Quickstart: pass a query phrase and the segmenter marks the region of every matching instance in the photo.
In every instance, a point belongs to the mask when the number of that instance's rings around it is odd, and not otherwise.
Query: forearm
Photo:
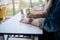
[[[44,11],[42,10],[31,10],[30,13],[36,15],[36,14],[40,14]]]
[[[43,28],[44,23],[45,19],[46,18],[37,18],[39,19],[34,19],[31,23],[31,24],[40,28]]]
[[[34,14],[27,15],[27,17],[32,18],[44,18],[48,16],[48,14],[46,13],[42,13],[44,14],[40,14],[32,15]]]
[[[33,25],[37,27],[39,26],[38,20],[35,20],[35,19],[30,23]]]
[[[46,5],[45,3],[44,11],[46,11],[50,8],[52,1],[53,0],[49,0],[47,3]]]
[[[28,15],[31,14],[35,15],[44,13],[43,12],[43,10],[26,10],[26,14]]]

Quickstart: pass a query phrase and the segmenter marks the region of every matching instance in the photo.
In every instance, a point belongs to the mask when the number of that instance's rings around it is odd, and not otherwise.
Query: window
[[[12,16],[19,12],[19,0],[10,0],[8,4],[8,9],[6,14],[8,15],[6,16]]]
[[[22,9],[29,7],[29,0],[20,0],[20,10],[24,10]]]
[[[19,3],[20,5],[20,0],[14,0],[14,2],[15,14],[16,14],[20,11],[20,7]]]
[[[10,0],[7,6],[7,9],[6,16],[13,16],[13,7],[12,0]],[[7,2],[8,2],[8,1],[7,0]]]
[[[42,2],[42,0],[32,0],[32,7],[40,5]]]
[[[19,12],[21,11],[19,10],[22,10],[26,8],[31,7],[37,6],[43,3],[44,0],[43,1],[41,0],[0,0],[0,6],[1,4],[4,5],[2,4],[7,5],[7,9],[6,16],[12,16],[18,13]]]

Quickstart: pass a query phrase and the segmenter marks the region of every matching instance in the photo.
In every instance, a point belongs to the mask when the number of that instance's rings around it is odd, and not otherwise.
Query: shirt
[[[48,16],[45,20],[44,27],[43,29],[49,32],[55,32],[55,38],[56,36],[55,40],[60,40],[60,0],[54,0],[56,3],[55,8],[54,6],[53,10]]]
[[[60,18],[59,20],[60,15],[59,17],[60,13],[60,7],[59,3],[60,5],[60,0],[56,2],[56,5],[54,9],[53,7],[53,12],[51,12],[45,20],[44,27],[44,29],[52,32],[58,30],[58,27],[55,26],[60,26],[59,24],[60,22],[59,23]]]

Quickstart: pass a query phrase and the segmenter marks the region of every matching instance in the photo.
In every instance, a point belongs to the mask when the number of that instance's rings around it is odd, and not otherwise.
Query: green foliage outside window
[[[18,0],[20,1],[19,5],[19,9],[17,9],[19,10],[15,9],[15,13],[21,12],[19,11],[22,10],[27,7],[29,7],[29,3],[28,5],[24,0]],[[9,16],[13,16],[13,9],[8,9],[6,13],[8,17]],[[39,0],[39,2],[34,2],[31,4],[34,8],[34,6],[38,6],[38,5],[42,4],[42,0]]]

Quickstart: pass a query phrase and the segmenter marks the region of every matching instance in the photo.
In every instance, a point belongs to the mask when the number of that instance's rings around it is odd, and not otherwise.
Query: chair
[[[8,35],[7,40],[9,40],[9,38],[24,38],[34,40],[34,36],[30,35]]]
[[[5,40],[4,37],[4,35],[2,34],[0,34],[0,40]]]
[[[0,9],[0,23],[5,20],[6,14],[6,12],[7,6],[3,5],[5,6],[1,6]]]

